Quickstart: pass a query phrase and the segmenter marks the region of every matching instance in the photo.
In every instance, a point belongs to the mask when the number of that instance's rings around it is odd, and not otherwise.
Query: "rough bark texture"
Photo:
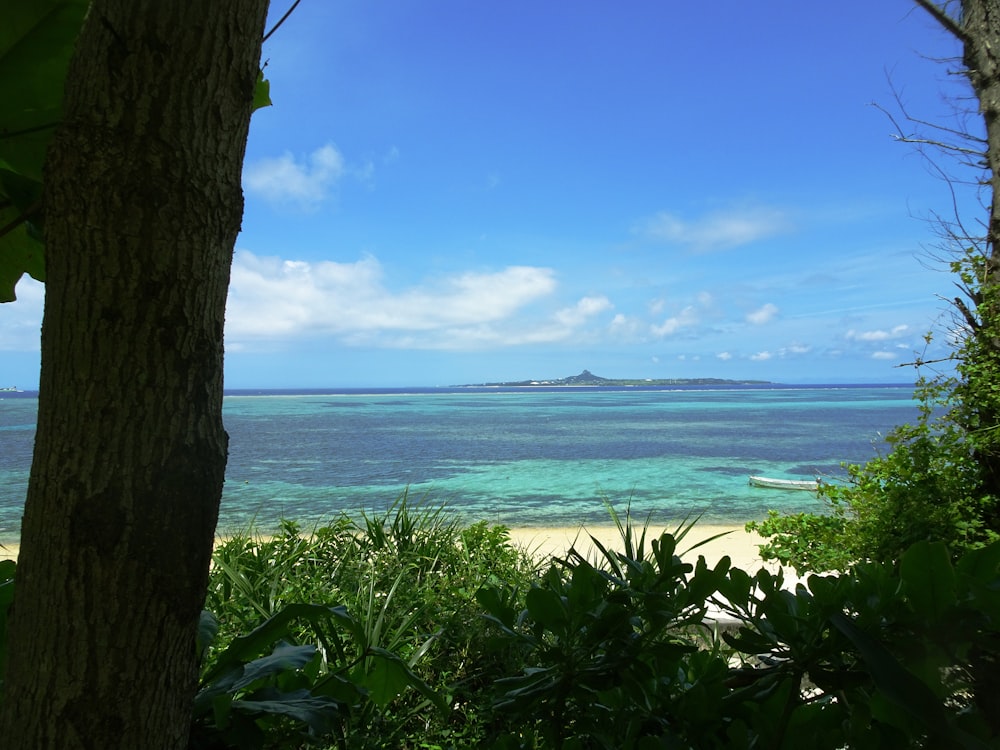
[[[1000,370],[1000,255],[1000,56],[1000,0],[963,0],[961,16],[958,20],[967,76],[977,97],[986,132],[986,176],[990,193],[982,287],[976,296],[978,325],[974,353],[987,366],[970,369],[968,388],[970,393],[991,393],[993,382],[978,383],[976,378],[991,381]],[[983,467],[986,490],[1000,497],[1000,444],[990,444],[988,448],[980,450],[979,460]],[[977,427],[995,428],[1000,418],[995,398],[977,398],[980,423]],[[1000,518],[995,518],[995,525],[1000,525]]]
[[[969,433],[988,436],[974,441],[974,455],[981,470],[983,486],[979,490],[987,496],[1000,497],[1000,442],[991,436],[1000,424],[1000,405],[997,398],[996,381],[1000,368],[1000,0],[915,0],[962,44],[965,72],[977,99],[985,128],[986,145],[984,185],[988,192],[989,212],[983,241],[981,275],[971,289],[975,310],[971,311],[958,301],[971,335],[964,347],[959,369],[963,382],[957,393],[963,403]],[[974,697],[994,736],[1000,736],[1000,657],[996,650],[979,648],[969,656]],[[985,519],[993,531],[1000,531],[1000,508],[994,508],[992,516]]]
[[[185,748],[196,673],[194,638],[202,604],[226,461],[226,439],[221,420],[224,310],[232,252],[242,215],[240,180],[267,0],[216,0],[208,4],[169,0],[95,0],[80,37],[66,87],[65,115],[48,156],[45,193],[47,274],[37,435],[23,524],[0,732],[3,748]]]
[[[1000,0],[963,0],[960,23],[963,58],[969,80],[977,97],[986,132],[986,167],[990,193],[982,287],[976,299],[979,324],[972,354],[982,361],[966,370],[968,394],[992,396],[996,385],[994,381],[1000,369],[1000,56]],[[989,723],[994,737],[1000,732],[1000,676],[997,652],[978,648],[970,657],[975,700]],[[985,490],[995,497],[1000,497],[1000,442],[985,440],[985,447],[977,450],[977,458],[983,470]],[[1000,422],[996,397],[977,398],[978,428],[994,430]],[[1000,528],[1000,517],[994,516],[992,523],[994,529]]]

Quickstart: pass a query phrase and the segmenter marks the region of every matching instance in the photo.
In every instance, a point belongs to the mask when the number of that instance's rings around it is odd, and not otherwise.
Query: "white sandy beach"
[[[679,545],[681,556],[686,562],[695,563],[699,555],[703,555],[710,566],[727,554],[735,566],[752,573],[763,566],[776,571],[776,564],[762,562],[757,548],[763,541],[758,535],[744,531],[743,525],[696,524]],[[514,544],[538,556],[562,555],[573,546],[590,560],[597,551],[591,541],[592,536],[608,549],[622,550],[621,536],[613,525],[599,525],[578,527],[524,527],[510,529],[510,538]],[[8,544],[0,549],[0,559],[17,559],[19,544]],[[650,527],[647,531],[647,550],[650,541],[664,531],[676,531],[674,526],[664,528]],[[793,578],[793,571],[786,571],[786,579]],[[698,546],[701,541],[712,539]]]
[[[763,566],[773,570],[777,567],[761,560],[758,547],[764,540],[756,534],[745,531],[742,525],[728,525],[697,524],[682,540],[678,546],[682,559],[693,564],[701,554],[711,567],[724,556],[728,555],[734,565],[752,573]],[[515,544],[537,555],[564,554],[572,545],[590,560],[597,551],[590,539],[595,537],[605,548],[621,550],[623,545],[620,533],[614,526],[601,525],[580,527],[536,527],[511,529],[510,536]],[[664,528],[650,527],[646,534],[646,548],[649,549],[649,542],[665,531],[673,533],[677,528],[669,526]]]

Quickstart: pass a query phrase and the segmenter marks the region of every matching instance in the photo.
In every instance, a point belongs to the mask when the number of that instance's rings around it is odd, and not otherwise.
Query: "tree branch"
[[[267,41],[270,36],[274,34],[277,30],[287,19],[299,4],[302,0],[296,0],[293,4],[271,29],[263,36],[262,43]]]
[[[20,226],[28,221],[41,210],[42,204],[41,200],[34,203],[25,211],[12,221],[0,228],[0,238],[8,234],[16,229]]]
[[[915,3],[927,12],[947,31],[964,44],[969,41],[969,37],[961,26],[956,20],[946,13],[944,9],[936,3],[929,0],[914,0]]]

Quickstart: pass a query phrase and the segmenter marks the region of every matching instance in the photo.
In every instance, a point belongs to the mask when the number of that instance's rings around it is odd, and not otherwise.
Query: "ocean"
[[[749,487],[748,474],[790,478],[843,478],[842,463],[863,463],[886,449],[884,438],[894,426],[917,419],[911,386],[766,386],[340,389],[321,391],[241,391],[226,395],[223,416],[230,438],[230,453],[219,527],[222,534],[253,523],[265,530],[284,518],[299,521],[307,528],[345,512],[352,515],[385,511],[406,490],[411,502],[442,506],[465,522],[488,520],[512,527],[609,523],[606,501],[639,519],[666,524],[697,516],[711,523],[738,523],[765,517],[768,510],[815,511],[824,507],[813,493]],[[31,394],[0,393],[0,542],[17,540],[29,472],[37,401]]]

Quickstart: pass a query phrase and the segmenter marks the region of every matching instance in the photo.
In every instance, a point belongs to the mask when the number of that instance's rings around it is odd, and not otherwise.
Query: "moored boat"
[[[749,484],[758,487],[774,489],[817,491],[820,483],[819,480],[799,480],[774,478],[752,475],[749,478]]]

